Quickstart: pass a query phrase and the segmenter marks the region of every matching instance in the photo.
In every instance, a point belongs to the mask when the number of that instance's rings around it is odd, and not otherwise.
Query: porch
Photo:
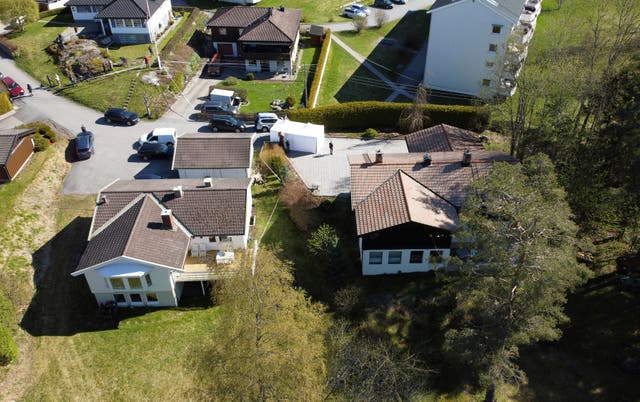
[[[188,255],[183,266],[183,272],[174,273],[174,278],[175,282],[208,281],[223,279],[235,274],[239,270],[240,266],[239,262],[233,252],[222,252],[213,250],[205,253],[199,256]]]

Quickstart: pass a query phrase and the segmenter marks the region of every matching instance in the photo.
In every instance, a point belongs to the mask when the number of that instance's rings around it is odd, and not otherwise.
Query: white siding
[[[65,5],[68,0],[56,0],[58,1],[52,0],[47,1],[45,0],[40,0],[42,1],[38,1],[38,3],[45,5],[47,10],[50,10],[65,7]]]
[[[74,21],[93,20],[95,16],[97,13],[97,11],[93,12],[80,12],[76,11],[79,10],[74,6],[71,7],[71,8]]]
[[[247,168],[236,168],[234,169],[178,169],[178,173],[180,178],[204,178],[208,177],[215,178],[247,178],[250,176],[251,170]]]
[[[392,274],[418,272],[426,272],[434,269],[446,267],[447,261],[450,255],[450,249],[410,249],[405,250],[364,250],[362,253],[362,272],[364,276],[371,275]],[[410,263],[410,257],[411,251],[423,251],[422,263]],[[442,262],[438,263],[430,263],[430,252],[435,250],[442,252]],[[396,264],[389,264],[389,252],[402,252],[400,263]],[[372,252],[382,252],[382,264],[371,264],[369,263]]]
[[[150,34],[152,39],[154,36],[159,35],[168,27],[170,19],[172,18],[172,9],[170,0],[165,0],[162,4],[151,17],[145,27],[115,27],[110,18],[109,23],[113,34]]]
[[[238,249],[246,249],[247,247],[248,235],[237,235],[235,236],[229,236],[229,241],[219,241],[219,236],[214,236],[211,240],[206,237],[194,237],[191,241],[191,251],[193,255],[197,249],[209,251],[213,251],[222,250],[222,251]]]
[[[466,94],[474,96],[488,94],[491,90],[495,90],[498,79],[492,68],[486,66],[486,62],[497,62],[504,50],[504,43],[508,37],[513,26],[517,22],[509,19],[484,5],[479,1],[466,1],[432,12],[431,19],[424,79],[425,87],[433,89]],[[502,25],[501,34],[492,33],[493,25]],[[491,79],[490,88],[482,87],[482,79]],[[498,52],[493,52],[489,50],[490,44],[496,44]]]

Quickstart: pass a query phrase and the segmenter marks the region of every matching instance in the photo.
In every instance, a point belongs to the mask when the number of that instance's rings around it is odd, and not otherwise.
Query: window
[[[139,28],[143,27],[143,21],[138,19],[133,19],[132,22],[134,27]]]
[[[229,236],[219,236],[219,242],[231,242],[231,237]],[[230,122],[229,124],[231,125]]]
[[[142,283],[141,278],[128,278],[129,287],[132,289],[142,289]]]
[[[158,301],[159,301],[156,293],[146,293],[146,298],[148,303],[158,303]]]
[[[124,294],[114,294],[113,296],[116,303],[126,303],[126,300]]]
[[[494,66],[494,62],[490,61],[487,61],[485,64],[486,67],[488,68],[492,68]]]
[[[482,82],[482,86],[488,87],[489,85],[490,87],[491,80],[489,79],[483,79]]]
[[[493,52],[497,52],[498,47],[497,44],[490,44],[489,47],[489,51]]]
[[[122,19],[112,19],[111,21],[110,19],[111,25],[112,27],[117,28],[121,28],[125,27],[125,21]]]
[[[492,33],[496,34],[500,34],[502,26],[500,25],[494,25],[496,24],[492,25]]]
[[[383,253],[381,252],[370,252],[369,255],[369,264],[382,264],[382,259]]]
[[[388,264],[399,264],[401,263],[402,255],[402,251],[390,251],[388,254]]]
[[[421,250],[417,250],[415,251],[411,251],[410,256],[410,263],[421,263],[423,262],[423,258],[424,252]]]
[[[130,298],[132,303],[140,303],[142,302],[142,298],[140,294],[136,293],[133,293],[129,295]]]
[[[443,251],[441,250],[431,250],[430,253],[430,263],[441,263],[443,260]]]
[[[114,289],[125,289],[124,280],[121,278],[110,278],[111,287]]]
[[[220,35],[226,35],[227,33],[227,32],[226,28],[219,28],[218,31]]]
[[[145,280],[148,287],[152,286],[152,280],[150,274],[145,274]]]

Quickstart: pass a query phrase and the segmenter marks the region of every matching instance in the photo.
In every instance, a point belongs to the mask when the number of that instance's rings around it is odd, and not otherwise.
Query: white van
[[[174,128],[156,128],[151,132],[141,136],[138,142],[141,145],[146,142],[154,142],[161,143],[167,145],[174,145],[176,141],[177,134],[177,130]]]

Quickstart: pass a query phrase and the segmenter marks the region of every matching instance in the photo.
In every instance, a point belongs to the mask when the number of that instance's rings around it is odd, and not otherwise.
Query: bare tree
[[[352,23],[356,32],[359,33],[367,27],[367,24],[368,20],[366,16],[355,16],[352,21]]]
[[[401,130],[408,133],[417,131],[422,129],[429,123],[430,119],[426,114],[423,105],[427,104],[427,92],[421,82],[417,88],[416,94],[412,105],[401,113],[398,124]]]
[[[374,19],[376,28],[381,28],[388,20],[388,14],[384,12],[381,10],[375,10],[374,15]]]

